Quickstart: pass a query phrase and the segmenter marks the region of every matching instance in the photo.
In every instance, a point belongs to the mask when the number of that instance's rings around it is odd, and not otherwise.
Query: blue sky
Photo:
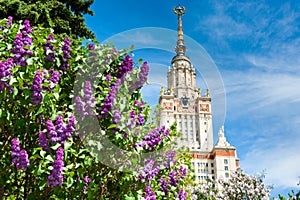
[[[225,134],[229,142],[236,147],[241,166],[247,173],[254,174],[266,170],[266,184],[274,184],[275,188],[272,194],[285,193],[291,189],[298,189],[297,184],[300,174],[300,36],[300,1],[197,1],[185,0],[177,1],[171,0],[165,1],[151,0],[153,1],[139,0],[119,1],[101,0],[94,3],[92,7],[96,15],[92,17],[86,16],[87,25],[96,33],[97,41],[104,41],[111,37],[121,39],[125,31],[133,30],[132,38],[127,35],[126,42],[142,48],[134,52],[137,58],[141,57],[150,63],[150,84],[144,95],[150,102],[157,102],[160,86],[165,83],[166,72],[174,53],[173,49],[177,43],[172,32],[158,36],[154,33],[159,28],[177,31],[177,18],[173,12],[172,8],[180,3],[188,9],[183,17],[183,30],[185,35],[204,48],[202,52],[208,54],[214,62],[218,72],[222,80],[226,97],[225,112],[223,118],[217,110],[224,109],[219,104],[213,107],[216,117],[217,124],[225,123]],[[198,86],[204,88],[214,88],[214,84],[201,67],[195,66],[198,70]],[[193,53],[193,47],[191,42],[186,54]],[[216,91],[213,96],[215,102],[220,100]],[[173,46],[166,45],[162,40],[171,42]],[[214,126],[215,136],[219,127]],[[152,27],[152,31],[144,27]],[[159,48],[160,43],[164,48]],[[114,41],[118,47],[118,41]]]

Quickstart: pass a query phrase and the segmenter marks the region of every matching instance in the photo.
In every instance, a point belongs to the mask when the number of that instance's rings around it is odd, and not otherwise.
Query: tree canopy
[[[72,35],[78,37],[95,38],[94,33],[86,27],[84,15],[89,15],[93,16],[94,12],[89,8],[95,0],[0,0],[0,18],[5,18],[11,16],[16,20],[23,20],[27,19],[31,21],[31,25],[36,26],[40,24],[44,27],[52,27],[56,34],[66,33],[68,35]]]

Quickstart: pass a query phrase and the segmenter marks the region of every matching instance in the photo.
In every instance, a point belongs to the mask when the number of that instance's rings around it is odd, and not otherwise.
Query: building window
[[[169,120],[167,120],[167,123],[169,123]]]
[[[205,133],[207,133],[207,130],[205,130]]]
[[[228,164],[228,160],[226,159],[224,159],[224,164]]]
[[[205,166],[208,167],[208,163],[207,162]]]
[[[212,180],[215,180],[215,178],[216,177],[212,176]]]
[[[211,167],[214,167],[214,163],[211,163]]]
[[[228,166],[226,166],[224,167],[225,171],[228,171]]]
[[[211,170],[212,174],[214,174],[214,170]]]
[[[204,122],[204,126],[205,125],[208,123]]]
[[[176,111],[176,106],[174,106],[174,111]]]
[[[229,178],[229,173],[225,173],[225,177],[228,178]]]

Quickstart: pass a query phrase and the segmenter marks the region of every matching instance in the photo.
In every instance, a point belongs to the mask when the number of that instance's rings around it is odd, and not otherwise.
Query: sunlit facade
[[[213,133],[213,120],[211,104],[212,100],[209,93],[209,88],[202,92],[200,88],[196,88],[196,72],[188,56],[185,55],[186,49],[184,43],[182,27],[182,17],[185,13],[185,9],[182,5],[174,8],[174,12],[178,17],[178,37],[175,49],[176,54],[171,61],[171,66],[168,70],[167,77],[167,85],[165,89],[163,86],[160,92],[159,103],[162,109],[158,111],[158,125],[168,127],[176,122],[178,131],[182,133],[182,137],[178,139],[178,147],[184,146],[189,148],[193,158],[193,163],[196,178],[199,182],[204,181],[208,178],[212,179],[223,178],[229,178],[231,173],[237,169],[238,165],[238,159],[236,155],[236,148],[232,146],[228,143],[224,134],[224,127],[222,126],[219,131],[217,144],[214,146]]]

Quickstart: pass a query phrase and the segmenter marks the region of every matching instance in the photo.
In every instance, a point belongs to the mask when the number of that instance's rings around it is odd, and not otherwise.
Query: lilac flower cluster
[[[53,84],[57,85],[55,84],[58,84],[60,76],[59,72],[58,71],[54,71],[54,69],[52,68],[49,69],[50,76],[50,80]]]
[[[10,78],[12,71],[13,64],[13,60],[12,58],[8,58],[5,62],[0,61],[0,86],[0,91],[4,90],[4,88],[9,86],[9,80],[3,81],[5,80],[1,80],[3,78]]]
[[[61,186],[63,182],[63,174],[62,174],[64,163],[63,164],[64,151],[62,147],[60,147],[56,152],[55,159],[56,159],[52,164],[53,168],[50,173],[50,174],[47,178],[47,186],[51,187],[52,188],[56,186]]]
[[[156,200],[155,192],[153,191],[150,185],[147,185],[143,193],[144,200]]]
[[[143,100],[140,102],[137,100],[134,101],[134,106],[136,106],[140,111],[141,113],[143,111],[145,103]]]
[[[118,71],[116,75],[117,78],[120,78],[124,76],[129,72],[132,70],[133,66],[133,62],[132,58],[128,55],[127,54],[119,67],[118,66]]]
[[[41,93],[42,91],[42,86],[41,86],[43,79],[42,81],[42,76],[40,71],[38,70],[37,69],[33,80],[33,81],[31,89],[33,93],[31,97],[31,99],[34,105],[40,104],[42,100],[42,98],[43,98]]]
[[[113,104],[116,97],[121,80],[119,79],[117,79],[116,83],[112,85],[107,97],[105,98],[103,106],[99,108],[100,114],[98,117],[100,120],[103,117],[107,117],[110,110],[111,111],[113,108]]]
[[[8,21],[6,23],[8,27],[11,26],[13,19],[13,17],[12,16],[8,16]]]
[[[65,126],[63,120],[61,116],[58,116],[55,123],[55,127],[51,120],[47,120],[46,124],[46,128],[48,133],[48,137],[51,141],[52,143],[59,142],[62,144],[69,138],[71,138],[71,137],[75,130],[74,125],[75,127],[75,118],[74,116],[70,116],[67,126]]]
[[[175,155],[176,155],[176,151],[175,150],[173,151],[167,151],[166,153],[165,162],[164,160],[163,165],[168,169],[170,169],[170,163],[173,162],[171,163],[176,164],[176,159],[174,159]]]
[[[165,126],[160,127],[162,128],[158,128],[151,131],[148,135],[144,136],[143,140],[140,142],[136,144],[136,145],[141,147],[146,150],[150,151],[152,150],[158,145],[162,142],[163,138],[164,138],[168,137],[169,133],[169,130],[165,128]]]
[[[51,43],[51,41],[55,40],[54,39],[52,34],[50,34],[47,39],[46,42],[46,43],[44,51],[45,56],[46,54],[45,61],[54,62],[55,62],[55,48]]]
[[[186,200],[187,196],[187,193],[182,190],[181,189],[178,195],[178,199],[181,200]]]
[[[12,164],[16,165],[17,170],[26,170],[29,166],[30,165],[29,162],[28,155],[26,151],[26,150],[23,149],[21,150],[19,142],[17,138],[13,138],[11,144],[12,142],[11,151],[12,149],[12,154],[11,154],[13,158],[12,160]]]
[[[84,95],[83,100],[80,96],[76,96],[75,99],[76,107],[76,111],[81,117],[84,116],[93,116],[94,114],[95,100],[96,100],[95,97],[91,96],[93,95],[91,82],[86,80],[84,90]]]
[[[121,118],[121,114],[119,110],[115,110],[113,114],[112,121],[113,124],[117,124],[119,122]]]
[[[138,78],[137,78],[135,83],[133,85],[132,83],[131,89],[134,90],[140,89],[145,83],[147,81],[147,77],[149,72],[149,65],[148,67],[147,62],[144,62],[142,66],[141,65],[141,70]]]
[[[84,186],[84,191],[88,190],[88,185],[90,184],[91,180],[88,176],[85,176],[83,180],[84,180],[85,185]]]
[[[127,123],[127,127],[131,130],[133,125],[138,126],[143,125],[145,123],[145,119],[143,115],[141,114],[136,114],[134,110],[132,110],[131,112],[130,110],[129,119]]]
[[[27,65],[26,60],[26,56],[32,56],[32,52],[29,50],[27,50],[23,47],[26,46],[30,46],[32,43],[32,38],[27,35],[31,33],[30,21],[26,20],[24,22],[24,27],[21,31],[21,33],[17,34],[14,40],[14,49],[13,47],[12,52],[14,55],[14,62],[18,65],[23,66],[23,67]]]
[[[139,174],[138,178],[140,182],[145,183],[145,182],[149,182],[158,174],[160,170],[160,166],[156,166],[153,170],[153,167],[155,163],[155,161],[154,160],[150,160],[146,165],[143,170],[139,170]]]
[[[40,131],[39,134],[39,146],[43,148],[42,149],[48,153],[50,153],[50,149],[48,145],[48,140],[46,136],[43,132]]]
[[[95,48],[94,44],[89,44],[88,46],[88,50],[94,50]]]
[[[161,176],[159,183],[161,186],[163,192],[167,195],[169,191],[169,190],[172,186],[175,187],[177,186],[179,182],[183,180],[186,175],[186,168],[183,168],[181,165],[180,168],[176,173],[173,169],[172,172],[168,174],[168,178],[162,178]]]
[[[70,43],[71,45],[70,40],[70,38],[66,38],[64,41],[64,43],[62,47],[62,50],[64,55],[63,59],[63,63],[60,68],[64,71],[65,71],[69,68],[70,64],[69,65],[68,61],[71,57],[70,52],[71,52]]]

